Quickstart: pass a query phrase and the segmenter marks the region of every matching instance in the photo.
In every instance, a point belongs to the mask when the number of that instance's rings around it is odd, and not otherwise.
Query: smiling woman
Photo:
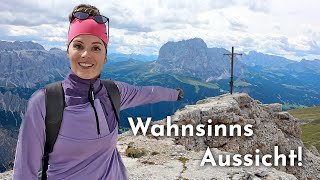
[[[103,65],[106,61],[106,50],[102,40],[97,37],[93,35],[80,35],[75,38],[72,41],[69,45],[67,54],[69,59],[70,59],[71,69],[75,74],[83,79],[93,79],[98,77],[101,71]]]
[[[119,123],[119,110],[140,105],[165,101],[176,101],[183,97],[182,90],[171,89],[158,86],[133,86],[126,83],[101,80],[100,76],[103,63],[107,62],[106,58],[109,36],[106,26],[110,20],[106,17],[101,15],[98,9],[94,6],[81,4],[75,7],[69,17],[70,24],[68,36],[68,46],[67,55],[70,61],[70,71],[62,82],[53,83],[35,92],[30,99],[20,130],[15,157],[13,179],[18,180],[30,179],[37,180],[40,173],[40,179],[57,179],[80,180],[97,179],[101,180],[112,179],[124,180],[128,179],[125,166],[116,147]],[[57,103],[61,96],[62,103]],[[52,103],[58,105],[53,107]]]

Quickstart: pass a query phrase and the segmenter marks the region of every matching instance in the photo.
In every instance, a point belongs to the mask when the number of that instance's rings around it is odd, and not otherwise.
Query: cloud
[[[67,20],[60,17],[55,17],[47,15],[41,16],[34,14],[28,14],[19,12],[14,14],[10,12],[0,12],[0,16],[2,17],[0,20],[0,24],[5,25],[25,26],[39,26],[45,24],[53,24],[51,25],[59,24]]]
[[[162,45],[169,41],[177,41],[196,37],[201,38],[211,47],[221,47],[229,49],[233,46],[240,51],[256,50],[267,53],[289,57],[295,59],[301,59],[307,57],[320,57],[320,52],[320,26],[317,18],[318,11],[315,4],[319,3],[315,0],[308,0],[302,4],[286,0],[281,1],[261,0],[229,0],[219,1],[205,0],[201,1],[187,0],[152,0],[148,1],[142,0],[124,0],[120,1],[112,0],[106,2],[102,0],[91,1],[87,0],[82,0],[81,3],[88,3],[98,7],[102,14],[110,18],[110,37],[109,52],[128,52],[133,53],[156,54]],[[0,40],[33,40],[42,44],[47,48],[56,46],[65,47],[67,42],[68,16],[74,6],[80,3],[73,1],[51,0],[40,2],[36,0],[23,1],[13,0],[6,0],[0,4],[1,11],[0,16]]]
[[[280,23],[273,23],[272,28],[274,30],[278,32],[281,30],[281,26]]]
[[[72,10],[70,6],[71,4],[67,4],[63,5],[62,2],[48,1],[44,1],[39,4],[39,1],[31,0],[27,2],[25,1],[10,0],[5,2],[1,3],[1,9],[0,16],[2,17],[0,20],[0,24],[14,25],[19,26],[36,26],[44,24],[53,24],[62,23],[66,21],[68,17],[68,12],[67,14],[68,9],[66,7],[70,7],[70,11]]]
[[[271,0],[250,0],[246,2],[247,5],[249,9],[253,11],[260,12],[268,13],[270,11],[271,5]]]
[[[110,26],[114,27],[112,28],[124,29],[128,31],[135,32],[150,32],[153,30],[150,27],[142,25],[143,24],[132,22],[126,22],[116,21],[112,23],[110,23]]]
[[[230,30],[236,31],[240,31],[244,32],[247,31],[248,27],[248,26],[238,21],[234,20],[231,20],[229,21],[230,25]]]

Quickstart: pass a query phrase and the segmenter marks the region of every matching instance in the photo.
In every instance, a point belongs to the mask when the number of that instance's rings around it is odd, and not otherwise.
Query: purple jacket
[[[116,146],[118,131],[118,124],[106,90],[98,77],[96,80],[87,80],[77,77],[71,70],[62,82],[63,90],[64,88],[66,106],[64,110],[63,118],[59,134],[52,153],[49,154],[49,167],[47,172],[48,180],[67,180],[71,179],[80,180],[105,180],[116,179],[123,180],[127,179],[126,170]],[[41,167],[41,160],[44,152],[45,136],[45,89],[40,89],[33,94],[29,101],[27,110],[23,121],[21,125],[17,145],[14,165],[13,180],[36,180],[38,177],[37,173]],[[120,92],[121,102],[121,110],[127,108],[150,103],[154,103],[162,101],[176,101],[179,93],[175,90],[157,86],[134,86],[121,82],[115,82]],[[93,84],[95,97],[94,104],[97,111],[100,133],[99,135],[97,131],[97,125],[94,111],[88,99],[88,91],[91,82]]]

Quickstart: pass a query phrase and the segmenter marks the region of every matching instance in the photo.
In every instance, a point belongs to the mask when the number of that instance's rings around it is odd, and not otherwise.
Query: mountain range
[[[158,57],[154,56],[112,54],[108,55],[108,63],[102,68],[101,77],[105,79],[113,78],[113,80],[127,82],[134,85],[158,85],[173,88],[182,88],[186,94],[183,101],[140,106],[123,111],[121,120],[124,127],[129,127],[127,116],[153,117],[154,120],[163,118],[188,104],[193,104],[199,100],[209,97],[223,94],[229,92],[230,57],[222,55],[231,52],[222,48],[208,48],[202,39],[196,38],[177,42],[168,42],[160,48]],[[0,149],[6,149],[6,153],[0,152],[0,172],[11,167],[7,157],[14,157],[15,142],[18,130],[29,99],[33,92],[50,82],[62,80],[65,76],[69,69],[69,63],[65,51],[55,48],[46,51],[40,44],[32,42],[10,42],[0,41],[0,73],[0,130],[5,138],[0,141]],[[284,109],[320,105],[320,94],[318,90],[320,86],[320,60],[303,60],[299,62],[290,60],[282,57],[252,51],[240,57],[235,59],[234,72],[234,92],[245,92],[264,103],[279,103],[283,104]],[[12,142],[10,148],[2,142]]]

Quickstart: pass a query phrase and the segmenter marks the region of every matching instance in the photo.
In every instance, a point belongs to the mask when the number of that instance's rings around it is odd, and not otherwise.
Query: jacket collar
[[[64,81],[67,85],[65,91],[66,95],[72,96],[76,96],[87,97],[90,86],[90,84],[92,84],[94,88],[94,92],[95,94],[99,91],[101,87],[99,86],[101,85],[100,74],[99,75],[97,78],[93,79],[83,79],[79,77],[70,69],[64,80]]]

